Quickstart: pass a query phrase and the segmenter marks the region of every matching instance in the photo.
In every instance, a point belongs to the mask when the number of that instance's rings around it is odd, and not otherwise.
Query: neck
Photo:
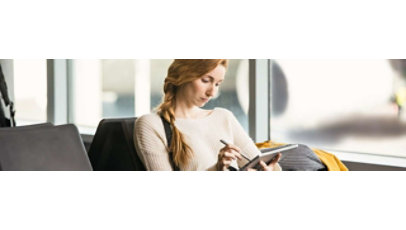
[[[200,110],[200,108],[196,106],[180,101],[176,101],[175,110],[174,109],[175,117],[176,118],[183,118],[181,119],[195,118],[196,116]]]
[[[199,107],[194,105],[186,100],[183,99],[184,97],[177,95],[176,100],[174,112],[175,114],[175,118],[183,118],[181,119],[195,118],[200,110],[201,110]]]

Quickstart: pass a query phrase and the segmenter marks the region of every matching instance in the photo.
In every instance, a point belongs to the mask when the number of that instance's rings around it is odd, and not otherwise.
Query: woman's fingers
[[[225,146],[225,148],[229,148],[233,149],[238,152],[241,152],[241,149],[235,145],[231,144],[229,144]]]
[[[236,158],[236,157],[233,153],[229,152],[225,152],[224,154],[224,158],[229,159],[235,160]]]
[[[279,161],[281,157],[281,153],[277,153],[279,154],[270,162],[271,163],[267,165],[269,166],[273,166]]]
[[[230,166],[231,164],[231,160],[223,160],[223,165]]]
[[[235,152],[235,156],[240,160],[242,160],[243,159],[241,154],[239,152]]]
[[[261,165],[262,170],[266,170],[266,169],[268,166],[265,162],[261,160],[260,163],[260,167]]]
[[[230,166],[232,161],[235,160],[239,159],[241,160],[243,159],[240,153],[239,154],[240,150],[239,148],[235,146],[230,144],[221,149],[218,155],[218,159],[217,168],[219,170],[228,170],[229,166]]]
[[[267,171],[272,171],[274,169],[275,165],[279,160],[281,157],[281,153],[277,153],[279,154],[273,158],[271,162],[267,165],[264,161],[260,161],[260,165],[262,169],[262,170]]]
[[[260,165],[262,170],[265,171],[273,171],[274,167],[274,166],[276,162],[272,163],[272,161],[268,166],[264,161],[260,161]]]
[[[223,167],[222,170],[224,171],[228,171],[231,164],[231,161],[229,160],[223,160],[222,163]]]
[[[234,159],[232,160],[236,160],[237,158],[241,160],[242,159],[241,155],[237,152],[236,152],[233,150],[228,150],[230,151],[226,151],[224,154],[224,157]]]
[[[229,152],[233,152],[236,157],[241,160],[243,159],[240,153],[241,152],[240,148],[237,147],[237,146],[230,144],[228,144],[228,145],[221,149],[220,151]]]

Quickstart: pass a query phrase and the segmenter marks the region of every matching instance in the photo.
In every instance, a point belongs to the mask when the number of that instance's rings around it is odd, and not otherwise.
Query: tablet
[[[245,171],[249,168],[252,168],[260,171],[261,167],[259,163],[261,160],[268,164],[276,157],[278,153],[282,153],[283,155],[283,152],[297,148],[298,148],[298,144],[287,144],[289,145],[285,145],[273,148],[268,148],[262,149],[260,150],[262,154],[257,156],[241,168],[240,167],[240,171]]]

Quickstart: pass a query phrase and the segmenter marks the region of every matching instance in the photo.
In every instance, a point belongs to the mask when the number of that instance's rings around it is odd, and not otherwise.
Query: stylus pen
[[[219,141],[225,145],[230,145],[224,140],[222,139]],[[240,153],[246,160],[250,161],[250,159],[246,156],[244,154]]]

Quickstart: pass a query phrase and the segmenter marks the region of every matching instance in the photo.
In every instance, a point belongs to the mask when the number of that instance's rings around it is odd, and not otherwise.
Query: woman
[[[157,112],[142,116],[136,120],[134,140],[136,149],[147,170],[172,170],[176,169],[185,170],[228,170],[232,167],[237,168],[248,162],[241,156],[241,153],[251,159],[260,153],[251,139],[246,133],[232,113],[226,109],[218,108],[211,110],[205,110],[200,108],[215,96],[225,76],[228,60],[224,59],[177,59],[170,65],[164,85],[164,96],[163,101],[157,108]],[[172,138],[169,148],[167,142],[163,123],[161,117],[170,123],[172,134]],[[261,161],[262,169],[267,171],[280,170],[278,163],[279,157],[268,165]],[[225,146],[219,141],[223,139],[230,143]]]

